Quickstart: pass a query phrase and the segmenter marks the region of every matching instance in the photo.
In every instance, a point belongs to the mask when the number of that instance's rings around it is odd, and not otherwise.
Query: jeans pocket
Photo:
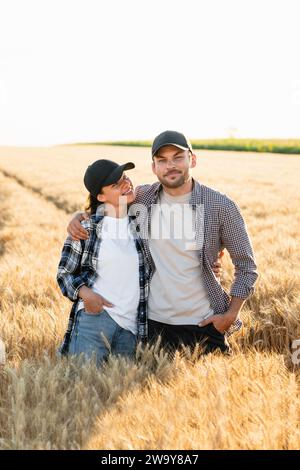
[[[87,317],[98,317],[104,313],[105,311],[105,309],[103,309],[99,312],[95,313],[90,313],[83,309],[81,312],[81,313]]]

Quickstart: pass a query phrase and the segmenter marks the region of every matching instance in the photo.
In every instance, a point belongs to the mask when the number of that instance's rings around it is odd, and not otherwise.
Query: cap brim
[[[192,150],[188,147],[185,147],[171,142],[167,142],[165,143],[164,143],[155,149],[152,150],[152,156],[153,156],[163,147],[167,145],[171,145],[181,149],[184,150]]]
[[[123,172],[127,170],[129,170],[135,168],[135,164],[132,162],[128,162],[128,163],[118,166],[109,176],[105,181],[103,185],[104,186],[113,184],[117,182],[121,177]]]

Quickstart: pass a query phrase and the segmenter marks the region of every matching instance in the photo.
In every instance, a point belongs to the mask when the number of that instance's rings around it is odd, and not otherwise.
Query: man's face
[[[101,193],[97,197],[98,200],[105,203],[110,204],[115,207],[118,207],[121,202],[126,204],[130,204],[134,201],[135,197],[133,185],[129,177],[127,177],[124,172],[119,181],[113,184],[103,187]]]
[[[152,168],[153,172],[164,186],[168,188],[178,188],[188,181],[190,174],[188,170],[196,165],[196,157],[187,150],[183,150],[171,145],[166,145],[157,152],[153,158]]]

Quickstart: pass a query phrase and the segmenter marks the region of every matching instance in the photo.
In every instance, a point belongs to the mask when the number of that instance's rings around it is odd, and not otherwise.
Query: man
[[[181,133],[174,131],[165,131],[154,139],[152,147],[152,170],[159,181],[151,185],[137,186],[135,203],[132,208],[136,216],[136,229],[141,231],[146,256],[150,267],[150,288],[148,304],[148,333],[150,341],[155,340],[160,334],[163,347],[173,349],[183,345],[194,347],[196,343],[204,341],[204,351],[209,352],[218,349],[226,353],[230,348],[225,336],[242,326],[238,316],[247,297],[252,293],[257,276],[256,266],[252,248],[244,221],[236,204],[226,196],[201,184],[192,178],[190,170],[196,166],[196,156],[188,139]],[[228,250],[235,268],[235,278],[231,287],[230,296],[224,291],[212,268],[213,263],[224,248]],[[79,222],[84,217],[78,214],[69,224],[69,232],[73,237],[87,238]]]

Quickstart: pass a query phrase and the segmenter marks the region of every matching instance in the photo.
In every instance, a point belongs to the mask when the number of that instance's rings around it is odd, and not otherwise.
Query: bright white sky
[[[167,129],[181,130],[191,138],[227,137],[231,132],[238,137],[300,137],[300,0],[10,0],[0,0],[0,145],[41,145],[85,141],[97,141],[115,139],[152,139],[160,132]]]

